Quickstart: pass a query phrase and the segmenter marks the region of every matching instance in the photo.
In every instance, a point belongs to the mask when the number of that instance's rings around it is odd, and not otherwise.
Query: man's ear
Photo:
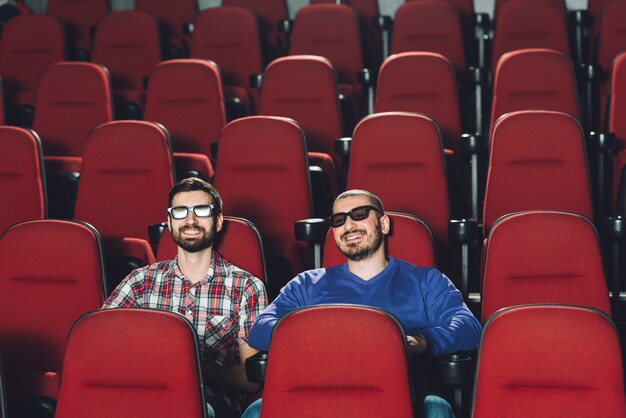
[[[385,235],[389,234],[390,230],[390,219],[387,215],[383,215],[380,219],[381,228],[381,232]]]
[[[216,217],[216,224],[215,231],[218,232],[222,230],[223,222],[223,217],[222,213],[219,213]]]
[[[170,234],[172,230],[171,221],[171,217],[168,216],[167,221],[167,228],[170,232]]]

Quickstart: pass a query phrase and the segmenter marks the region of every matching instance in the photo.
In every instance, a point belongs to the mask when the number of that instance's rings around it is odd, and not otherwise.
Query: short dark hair
[[[379,197],[372,193],[368,191],[360,189],[351,189],[353,190],[348,190],[344,192],[337,196],[334,202],[346,198],[354,196],[366,196],[370,200],[370,204],[384,214],[384,211],[382,203]]]
[[[213,201],[212,204],[215,205],[215,215],[221,213],[222,209],[222,200],[220,195],[214,186],[202,179],[193,177],[186,178],[176,183],[172,188],[169,193],[168,207],[171,207],[173,199],[176,195],[183,192],[202,191],[210,195]]]

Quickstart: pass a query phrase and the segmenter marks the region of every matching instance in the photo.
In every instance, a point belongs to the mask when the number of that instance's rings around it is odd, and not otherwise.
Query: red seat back
[[[339,166],[340,160],[334,151],[334,142],[343,136],[343,130],[339,105],[337,83],[333,67],[327,59],[317,56],[292,56],[280,58],[269,64],[264,73],[259,114],[266,115],[287,117],[293,119],[301,126],[306,135],[308,150],[326,153],[334,157],[335,164]]]
[[[294,239],[294,222],[311,217],[311,196],[306,147],[303,131],[294,121],[284,118],[255,116],[235,120],[226,126],[220,139],[215,186],[220,192],[224,201],[224,214],[248,219],[258,227],[268,256],[279,256],[290,264],[293,275],[303,270],[306,257],[306,246]]]
[[[558,210],[578,213],[592,220],[593,215],[583,133],[578,121],[570,115],[558,112],[530,111],[512,112],[501,117],[494,128],[483,215],[485,236],[497,219],[506,214],[529,210]]]
[[[390,212],[385,212],[391,218],[391,229],[386,239],[387,254],[393,257],[421,266],[436,266],[436,258],[433,246],[433,237],[430,229],[426,223],[420,219],[414,216],[406,214]],[[342,264],[346,262],[346,258],[338,249],[334,241],[332,230],[329,230],[324,244],[323,265],[325,267]]]
[[[0,143],[2,147],[0,154],[0,193],[3,197],[4,204],[0,205],[0,235],[11,225],[18,222],[34,219],[41,219],[46,216],[47,208],[45,196],[46,192],[41,143],[38,136],[33,132],[22,128],[7,126],[0,126]]]
[[[433,232],[439,255],[448,254],[448,223],[450,219],[450,206],[441,138],[437,125],[428,117],[411,113],[392,112],[371,115],[360,122],[354,131],[351,149],[350,169],[348,175],[347,189],[365,189],[379,196],[388,211],[400,212],[413,215],[424,221]],[[407,189],[406,184],[412,184]]]
[[[612,74],[612,84],[609,105],[608,130],[615,135],[616,144],[613,161],[613,202],[617,198],[617,194],[621,172],[626,163],[626,122],[625,118],[621,116],[626,112],[626,53],[622,53],[615,58]]]
[[[491,68],[494,72],[499,60],[506,52],[523,49],[536,48],[542,48],[555,50],[569,56],[570,52],[566,19],[565,7],[562,1],[552,0],[508,0],[498,7],[492,52]]]
[[[260,234],[257,228],[248,220],[241,218],[225,216],[222,229],[215,237],[214,248],[228,260],[242,269],[247,271],[265,282],[267,277],[265,269],[264,254],[263,247]],[[156,257],[157,261],[173,259],[177,254],[177,246],[169,230],[164,231],[160,239]]]
[[[114,238],[133,237],[148,240],[148,225],[161,222],[166,218],[168,194],[173,184],[172,161],[169,136],[163,127],[154,123],[138,121],[116,121],[99,126],[90,135],[86,144],[74,215],[75,219],[86,221],[95,226],[104,238]]]
[[[92,56],[92,61],[103,65],[110,71],[114,89],[121,91],[144,92],[144,78],[148,76],[162,57],[159,28],[156,19],[148,13],[129,10],[111,12],[101,19],[97,25]]]
[[[65,27],[65,31],[69,45],[90,52],[92,48],[92,31],[103,16],[110,12],[110,0],[83,0],[79,1],[71,0],[47,0],[46,13],[54,16],[61,20]]]
[[[401,111],[421,113],[433,119],[441,130],[442,139],[445,148],[460,152],[460,137],[462,132],[460,111],[453,66],[446,58],[436,53],[422,52],[411,52],[392,55],[382,65],[378,76],[376,100],[374,109],[376,113],[394,111]]]
[[[448,59],[453,65],[458,76],[463,79],[466,67],[462,28],[461,20],[457,8],[452,4],[446,1],[436,0],[424,0],[408,2],[400,6],[396,12],[393,30],[391,49],[391,54],[414,51],[439,53]]]
[[[183,316],[176,313],[156,310],[124,309],[111,309],[94,312],[82,317],[73,327],[69,337],[63,370],[63,380],[55,416],[59,418],[78,418],[95,414],[125,418],[162,418],[176,416],[195,418],[207,417],[201,378],[197,336],[192,326]]]
[[[89,225],[72,221],[54,220],[39,220],[18,224],[7,230],[0,241],[0,346],[10,391],[13,395],[22,394],[46,396],[56,400],[58,387],[69,330],[76,319],[85,313],[100,307],[104,301],[105,290],[101,243],[97,231]],[[26,297],[14,297],[21,294]]]
[[[484,327],[480,345],[476,376],[473,418],[508,417],[513,418],[531,416],[539,418],[552,417],[622,417],[626,415],[621,352],[616,328],[606,316],[598,311],[587,308],[568,306],[539,306],[535,305],[504,310],[492,317]]]
[[[399,322],[382,311],[373,308],[358,306],[327,305],[311,307],[294,311],[280,320],[272,337],[265,381],[261,417],[292,417],[294,411],[306,409],[306,415],[318,417],[357,416],[386,416],[398,418],[408,418],[413,416],[406,350],[406,337]]]
[[[35,94],[42,71],[51,63],[65,59],[65,39],[62,25],[55,17],[42,14],[28,14],[15,17],[5,24],[2,33],[2,42],[0,48],[0,73],[3,77],[4,91],[9,107],[19,104],[34,105]]]
[[[482,297],[482,317],[484,321],[501,308],[518,305],[536,303],[557,303],[586,306],[600,310],[607,315],[611,315],[608,293],[597,234],[591,222],[581,215],[564,212],[531,211],[505,216],[494,224],[488,238]]]
[[[490,128],[491,133],[497,119],[505,113],[522,110],[550,110],[568,113],[579,119],[580,114],[574,70],[570,59],[562,53],[553,50],[537,49],[530,49],[507,53],[499,62],[495,75]]]
[[[40,78],[33,128],[42,138],[45,156],[71,156],[82,157],[86,141],[89,134],[94,128],[113,119],[113,108],[109,73],[105,68],[97,64],[82,62],[58,62],[47,67]]]
[[[177,152],[197,153],[211,156],[211,143],[216,143],[226,122],[223,95],[219,68],[211,61],[196,59],[166,60],[156,66],[151,74],[147,93],[144,120],[157,122],[165,126],[171,136],[173,149]]]

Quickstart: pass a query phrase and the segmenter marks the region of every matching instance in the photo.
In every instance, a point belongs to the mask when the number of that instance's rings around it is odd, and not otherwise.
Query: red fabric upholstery
[[[61,418],[112,416],[123,418],[206,417],[200,372],[197,336],[190,323],[182,316],[175,313],[155,310],[125,309],[110,309],[91,313],[81,318],[73,327],[69,337],[63,370],[63,379],[55,416]]]
[[[74,171],[76,157],[82,157],[88,134],[96,127],[113,119],[110,78],[107,70],[100,65],[83,62],[58,62],[47,67],[41,76],[37,93],[36,110],[32,127],[42,138],[45,156],[70,157],[65,168],[61,158],[54,159],[54,167],[47,167],[48,171]]]
[[[263,247],[260,234],[257,228],[248,220],[241,218],[225,216],[222,231],[216,234],[214,244],[214,248],[227,259],[239,267],[251,273],[261,280],[266,281],[266,277]],[[172,237],[169,229],[164,231],[161,237],[156,258],[159,261],[173,259],[177,254],[177,246]]]
[[[356,416],[408,418],[413,416],[404,332],[400,324],[386,313],[372,308],[357,306],[328,305],[312,307],[294,311],[280,320],[272,337],[265,381],[261,417],[268,418],[292,417],[296,410],[301,417],[341,417]]]
[[[162,57],[159,28],[156,19],[148,13],[129,10],[111,12],[101,19],[97,26],[92,56],[92,61],[103,65],[110,71],[115,95],[123,101],[131,101],[143,108],[144,80],[149,74]]]
[[[41,14],[28,14],[16,17],[8,21],[4,26],[2,33],[2,42],[0,48],[0,75],[2,73],[5,97],[8,105],[24,104],[34,106],[36,92],[40,75],[45,68],[51,63],[65,59],[65,40],[62,25],[55,17]]]
[[[355,115],[360,115],[362,106],[362,88],[357,79],[357,72],[365,67],[359,19],[355,11],[348,6],[335,4],[318,4],[304,7],[298,11],[294,20],[294,27],[291,39],[290,55],[318,55],[328,59],[336,71],[339,84],[340,92],[352,100]]]
[[[592,206],[583,135],[580,125],[574,117],[560,112],[521,111],[508,114],[499,119],[494,130],[484,205],[484,223],[485,237],[497,219],[504,215],[525,210],[559,210],[579,213],[593,220]]]
[[[622,169],[626,164],[626,119],[622,116],[626,110],[626,54],[622,53],[616,57],[613,65],[610,101],[609,102],[608,130],[615,135],[615,144],[613,158],[613,202],[616,202],[620,176]]]
[[[392,112],[375,114],[363,119],[355,128],[351,150],[351,161],[347,185],[347,189],[365,189],[379,196],[384,204],[386,210],[411,214],[423,220],[433,232],[439,256],[444,257],[449,254],[448,241],[448,223],[450,219],[450,207],[441,138],[436,124],[428,117],[411,113]]]
[[[385,212],[391,218],[391,230],[387,237],[386,242],[387,254],[396,258],[410,262],[416,265],[436,267],[436,259],[433,244],[433,239],[431,231],[424,221],[414,216],[406,214],[390,212]],[[338,249],[334,241],[332,230],[329,230],[324,246],[323,265],[325,267],[346,263],[346,259]]]
[[[96,26],[100,19],[110,12],[110,4],[109,0],[83,0],[79,1],[71,0],[48,0],[47,5],[46,13],[55,16],[63,22],[69,46],[83,49],[90,53],[92,46],[92,36],[91,32]]]
[[[194,21],[198,13],[198,6],[196,0],[178,0],[174,2],[170,0],[135,0],[135,10],[149,13],[156,17],[159,21],[162,34],[168,45],[172,45],[178,48],[184,57],[188,54],[189,46],[189,37],[183,33],[183,25]]]
[[[289,263],[295,275],[304,269],[306,250],[304,243],[295,241],[294,232],[294,223],[299,220],[310,218],[312,213],[310,187],[304,133],[294,121],[284,118],[255,116],[236,120],[228,124],[222,133],[220,140],[216,178],[216,187],[220,192],[224,201],[224,214],[248,219],[257,226],[263,239],[264,247],[268,256],[280,256]]]
[[[333,156],[337,168],[341,163],[340,158],[335,154],[334,147],[335,141],[343,136],[343,131],[338,99],[337,83],[333,67],[327,59],[317,56],[289,56],[275,60],[267,66],[264,74],[259,114],[265,115],[289,117],[295,120],[305,130],[308,150],[326,153]]]
[[[148,225],[165,221],[168,195],[173,183],[171,153],[168,134],[161,126],[150,122],[134,121],[118,121],[101,125],[90,134],[85,150],[81,175],[74,215],[75,219],[83,220],[95,226],[104,238],[140,238],[148,242]],[[116,252],[112,249],[107,247],[107,254]]]
[[[279,32],[278,27],[278,23],[285,19],[289,19],[289,15],[286,0],[222,0],[222,6],[231,6],[246,8],[254,12],[258,19],[262,35],[272,48],[274,56],[279,56],[284,55],[287,51],[287,44],[285,35]]]
[[[603,5],[599,29],[596,56],[597,63],[608,73],[612,68],[614,59],[624,50],[624,46],[626,42],[626,2],[619,0],[606,0]]]
[[[52,220],[39,220],[18,224],[7,230],[0,243],[0,343],[9,393],[47,396],[56,399],[68,333],[75,320],[86,312],[100,308],[104,300],[104,277],[101,245],[98,233],[88,225],[70,221]]]
[[[475,390],[473,418],[518,418],[531,416],[538,418],[621,417],[626,416],[621,351],[616,329],[608,318],[599,312],[588,308],[565,306],[528,306],[503,311],[492,318],[484,327],[479,354]]]
[[[597,233],[591,222],[583,216],[574,213],[537,211],[517,213],[500,219],[491,230],[487,246],[482,301],[482,316],[483,322],[501,308],[517,305],[535,303],[557,303],[586,306],[595,308],[610,316],[611,312]]]
[[[541,49],[530,49],[511,52],[503,56],[498,65],[495,75],[491,119],[490,125],[491,133],[498,118],[506,113],[521,110],[550,110],[568,113],[579,119],[580,114],[574,70],[570,59],[565,55],[556,51]]]
[[[33,132],[22,128],[6,126],[0,126],[0,143],[2,147],[0,154],[0,193],[3,197],[4,204],[0,205],[0,235],[11,225],[18,222],[34,219],[43,219],[46,215],[46,205],[41,144],[37,135]]]
[[[568,56],[570,52],[566,20],[566,14],[563,2],[552,0],[508,0],[498,7],[492,52],[491,69],[495,70],[499,60],[504,53],[521,49],[536,48],[542,48],[556,50]]]
[[[453,66],[446,58],[436,53],[422,52],[409,52],[391,55],[381,66],[378,78],[376,99],[374,108],[376,113],[393,111],[402,111],[422,113],[434,120],[441,130],[441,134],[445,148],[460,152],[461,120]]]
[[[254,109],[258,104],[258,91],[249,87],[249,79],[250,75],[263,73],[263,63],[257,21],[255,15],[249,10],[237,7],[205,8],[195,21],[190,53],[191,58],[211,59],[219,66],[225,86],[237,86],[243,90],[234,97],[240,97],[240,100],[254,103]],[[253,109],[248,108],[251,113]]]
[[[459,12],[463,17],[463,19],[469,22],[469,20],[474,13],[474,7],[473,0],[447,0],[456,7]],[[416,1],[414,0],[407,0],[410,1]]]
[[[219,68],[211,61],[196,59],[167,60],[157,65],[151,73],[144,115],[144,120],[162,123],[171,135],[177,169],[189,167],[190,163],[184,162],[190,157],[180,158],[178,152],[200,154],[207,158],[211,157],[211,144],[217,142],[226,120],[223,95]],[[201,171],[208,179],[214,169],[210,168],[211,173]]]
[[[453,65],[457,74],[461,80],[465,78],[466,63],[461,22],[457,8],[449,2],[438,0],[411,1],[400,6],[396,12],[393,30],[391,49],[392,54],[411,51],[439,53],[448,59]]]

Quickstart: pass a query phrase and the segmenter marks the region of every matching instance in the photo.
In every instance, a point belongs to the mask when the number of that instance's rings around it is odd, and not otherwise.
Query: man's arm
[[[257,317],[250,331],[248,343],[249,341],[250,346],[260,350],[268,351],[272,333],[276,324],[280,318],[291,311],[308,305],[307,301],[308,281],[306,273],[302,273],[293,279],[281,289],[279,296]]]
[[[426,308],[433,325],[418,331],[419,335],[424,338],[425,346],[421,351],[428,355],[440,355],[458,351],[471,350],[477,347],[480,339],[481,325],[464,303],[461,294],[447,277],[437,270],[432,268],[428,273],[423,285]]]
[[[245,359],[259,352],[252,348],[247,343],[242,343],[239,347],[240,364],[228,367],[223,367],[214,365],[205,367],[204,372],[204,380],[207,384],[218,386],[222,388],[246,394],[252,394],[258,392],[260,388],[260,384],[249,382],[246,375],[245,366]]]
[[[143,280],[145,276],[145,269],[138,269],[133,271],[127,276],[122,281],[105,301],[101,309],[118,308],[141,307],[141,299],[135,296],[139,294],[143,291]]]

